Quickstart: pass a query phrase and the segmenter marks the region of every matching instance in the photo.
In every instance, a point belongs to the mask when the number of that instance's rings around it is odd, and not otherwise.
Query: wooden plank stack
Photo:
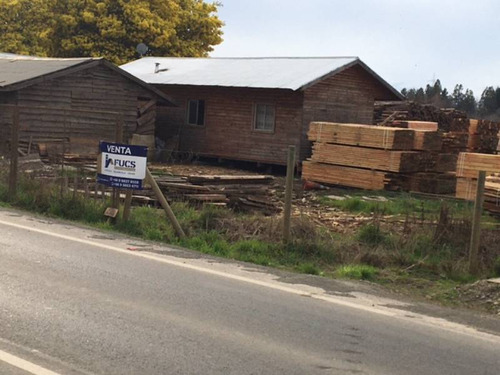
[[[484,209],[495,214],[500,215],[500,175],[493,175],[487,177],[485,185],[484,204]],[[477,186],[477,179],[459,178],[457,180],[456,195],[457,197],[465,200],[474,201],[476,196]]]
[[[486,180],[485,191],[485,201],[484,208],[493,213],[500,214],[500,155],[490,155],[474,153],[461,153],[458,158],[457,167],[457,174],[456,197],[467,200],[475,201],[478,175],[479,171],[486,171],[489,175]]]
[[[455,188],[454,176],[438,174],[436,170],[437,164],[441,158],[441,168],[454,168],[455,164],[447,162],[446,157],[439,157],[438,152],[441,147],[441,134],[437,131],[427,130],[436,124],[417,124],[405,123],[406,128],[402,128],[319,122],[312,122],[308,134],[309,140],[313,141],[312,157],[303,163],[303,179],[324,183],[373,190],[414,190],[430,193],[453,193]],[[417,130],[408,128],[413,125]],[[439,184],[438,180],[447,182]]]
[[[500,155],[491,155],[475,153],[460,153],[458,157],[456,173],[457,177],[466,178],[470,178],[477,179],[479,171],[486,171],[487,174],[496,173],[500,172]]]
[[[376,102],[374,113],[374,124],[382,124],[385,126],[390,126],[403,127],[401,122],[408,121],[423,121],[438,122],[440,131],[447,132],[453,131],[453,122],[457,119],[467,119],[467,115],[465,112],[451,108],[439,108],[432,105],[425,105],[410,101],[403,102]]]
[[[414,131],[408,129],[384,127],[376,127],[368,125],[319,122],[311,122],[308,134],[309,140],[316,142],[320,142],[367,147],[396,150],[412,150],[414,142]]]
[[[468,152],[484,153],[489,154],[496,154],[499,140],[500,123],[487,120],[477,120],[471,119],[469,122],[469,129],[468,127],[469,137],[467,147]]]
[[[311,160],[315,162],[330,164],[339,164],[345,166],[379,170],[393,172],[414,172],[426,170],[432,167],[433,160],[430,154],[416,151],[395,151],[383,149],[367,148],[334,144],[328,143],[316,142],[313,146],[313,151]]]
[[[440,151],[443,145],[443,141],[442,134],[437,131],[424,130],[416,129],[415,131],[414,150],[429,151]]]

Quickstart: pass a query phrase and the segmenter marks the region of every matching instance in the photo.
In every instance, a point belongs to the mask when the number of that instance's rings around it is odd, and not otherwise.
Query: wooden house
[[[204,156],[278,164],[285,164],[288,144],[297,146],[299,161],[303,160],[309,155],[311,146],[306,135],[310,121],[325,121],[366,124],[373,124],[374,100],[402,100],[399,93],[357,57],[310,58],[167,58],[147,57],[122,65],[123,69],[168,94],[176,102],[177,107],[165,108],[158,112],[156,130],[159,137],[164,139],[177,138],[179,149]]]
[[[10,136],[10,127],[12,123],[12,104],[19,107],[20,141],[38,144],[45,148],[51,145],[59,150],[63,143],[65,152],[95,152],[99,140],[114,140],[117,126],[123,126],[125,142],[133,133],[154,135],[157,104],[171,105],[171,101],[165,94],[107,61],[99,58],[43,58],[6,54],[0,54],[0,139],[5,142]]]

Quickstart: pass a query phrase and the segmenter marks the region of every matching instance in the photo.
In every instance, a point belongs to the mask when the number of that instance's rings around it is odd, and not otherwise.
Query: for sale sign
[[[142,189],[142,183],[146,176],[147,158],[148,148],[143,146],[128,145],[105,142],[100,142],[100,158],[98,176],[98,183],[117,188],[123,189],[138,190]]]

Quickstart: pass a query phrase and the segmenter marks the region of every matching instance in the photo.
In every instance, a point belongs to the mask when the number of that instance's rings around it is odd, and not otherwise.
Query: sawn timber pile
[[[309,140],[313,141],[312,157],[303,163],[303,179],[329,184],[373,190],[402,190],[444,194],[454,193],[456,182],[453,174],[442,173],[455,170],[454,159],[440,154],[441,144],[441,133],[437,131],[427,130],[437,126],[429,123],[410,125],[423,130],[351,124],[312,122],[308,134]],[[437,173],[438,165],[442,171]]]
[[[452,108],[438,108],[432,105],[426,105],[408,101],[404,102],[379,102],[375,103],[375,117],[374,124],[386,126],[408,128],[425,130],[426,122],[435,122],[443,135],[443,152],[451,153],[470,152],[474,152],[490,154],[496,154],[499,142],[500,123],[495,122],[488,120],[481,120],[469,119],[466,113]],[[429,130],[433,130],[429,125]]]
[[[483,171],[487,172],[487,176],[485,185],[484,204],[484,208],[489,211],[496,214],[500,214],[500,155],[489,155],[473,153],[461,153],[458,158],[457,169],[457,174],[456,197],[467,200],[474,201],[477,189],[479,171]]]

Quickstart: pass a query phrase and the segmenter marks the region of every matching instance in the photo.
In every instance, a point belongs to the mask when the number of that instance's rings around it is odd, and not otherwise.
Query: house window
[[[270,132],[274,131],[275,123],[275,105],[260,104],[256,104],[255,111],[254,128],[255,130],[266,131]]]
[[[191,125],[198,125],[203,126],[205,118],[205,100],[188,100],[188,114],[187,123]]]

